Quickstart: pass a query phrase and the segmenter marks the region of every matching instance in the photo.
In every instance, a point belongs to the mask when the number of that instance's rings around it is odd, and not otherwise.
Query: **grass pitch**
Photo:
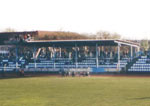
[[[69,77],[35,77],[31,78],[24,78],[4,79],[0,79],[0,106],[150,106],[150,78],[139,78],[117,77],[73,77],[75,78]]]

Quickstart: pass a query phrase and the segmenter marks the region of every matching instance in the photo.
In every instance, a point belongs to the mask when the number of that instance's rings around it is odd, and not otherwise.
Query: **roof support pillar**
[[[77,44],[75,42],[75,66],[77,69],[78,65],[78,49],[77,51],[78,47],[77,49]]]
[[[98,44],[96,42],[96,67],[98,68],[99,67],[98,54],[99,54],[98,51]]]
[[[53,66],[54,70],[56,68],[55,57],[56,59],[56,54],[55,45],[53,45]]]
[[[34,50],[33,54],[34,62],[34,68],[37,68],[36,59],[36,47],[34,44],[33,52]]]
[[[60,46],[59,51],[59,56],[61,59],[61,53],[62,51]]]
[[[98,55],[100,58],[101,53],[100,55],[101,49],[99,46],[98,51]]]
[[[18,67],[18,45],[16,43],[16,70]]]
[[[38,57],[41,51],[41,48],[39,48],[36,54],[36,59]]]
[[[121,45],[122,44],[118,43],[118,63],[117,66],[119,72],[120,70],[120,49]]]

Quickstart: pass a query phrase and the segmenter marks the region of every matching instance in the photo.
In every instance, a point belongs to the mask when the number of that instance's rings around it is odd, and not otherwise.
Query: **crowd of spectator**
[[[86,51],[79,51],[78,49],[77,53],[74,49],[70,49],[70,51],[67,51],[65,48],[61,50],[61,53],[59,48],[53,49],[51,48],[50,50],[46,48],[42,48],[38,55],[37,54],[36,54],[38,50],[37,48],[35,53],[34,54],[34,49],[31,47],[21,47],[16,50],[16,48],[11,48],[8,53],[2,54],[0,54],[0,60],[2,64],[3,60],[7,60],[15,63],[16,61],[21,64],[22,64],[22,60],[26,62],[23,62],[23,64],[34,63],[36,60],[36,62],[40,62],[44,60],[51,61],[59,62],[60,59],[64,59],[63,63],[64,61],[65,63],[65,59],[66,61],[67,59],[66,64],[68,64],[68,60],[71,62],[69,63],[81,62],[89,62],[89,60],[94,60],[95,63],[96,61],[96,52],[94,51],[89,51],[91,50],[84,52]],[[118,54],[116,52],[112,51],[99,51],[98,54],[99,64],[103,64],[108,63],[113,64],[113,63],[118,61]],[[125,58],[130,58],[130,53],[125,52],[121,52],[120,55],[120,59]],[[36,57],[35,57],[36,55],[38,56]]]

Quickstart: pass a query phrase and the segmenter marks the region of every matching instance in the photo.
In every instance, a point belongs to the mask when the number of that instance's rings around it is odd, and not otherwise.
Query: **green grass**
[[[138,78],[116,77],[77,77],[73,78],[69,77],[35,77],[33,78],[23,78],[5,79],[1,79],[0,82],[0,106],[150,106],[150,78]]]

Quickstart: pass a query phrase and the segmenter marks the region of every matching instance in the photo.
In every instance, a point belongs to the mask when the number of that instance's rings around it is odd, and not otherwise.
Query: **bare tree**
[[[89,39],[88,36],[81,34],[80,34],[73,32],[58,31],[54,32],[40,32],[38,38],[35,39],[44,40],[68,40],[77,39],[75,40],[80,39]]]
[[[112,34],[108,32],[104,31],[100,31],[95,34],[97,35],[94,35],[94,38],[97,39],[120,39],[121,37],[119,34],[115,33]]]

